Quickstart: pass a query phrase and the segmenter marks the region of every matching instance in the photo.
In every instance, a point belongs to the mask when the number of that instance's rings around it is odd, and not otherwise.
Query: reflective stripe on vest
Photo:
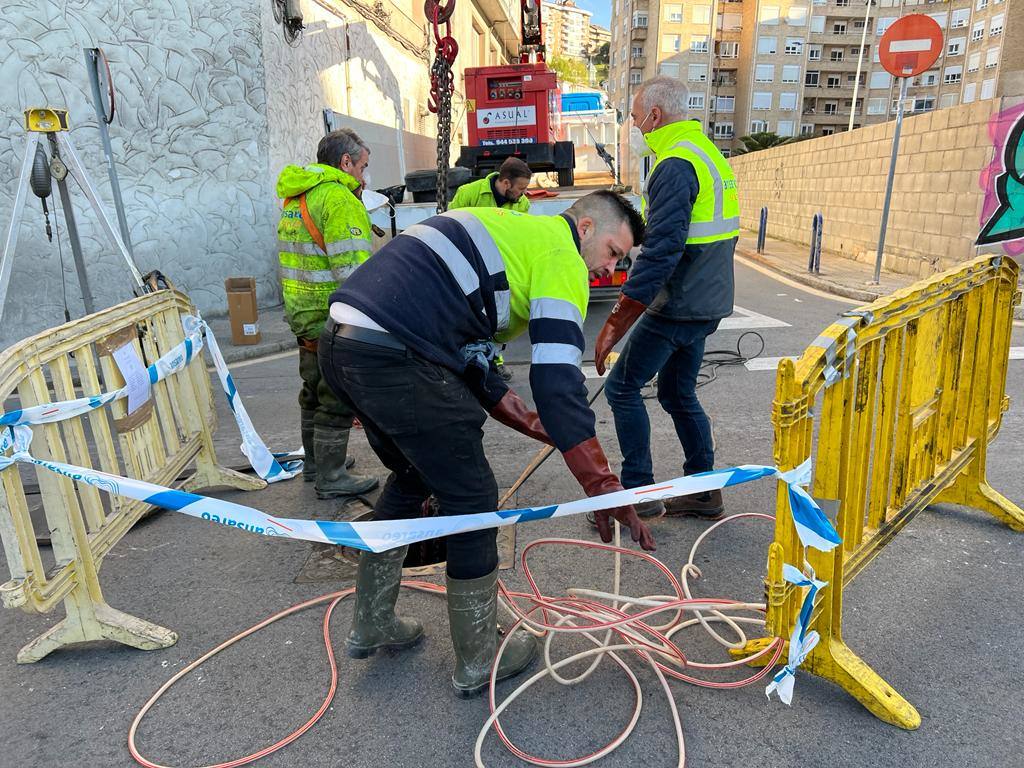
[[[333,269],[315,270],[300,269],[289,267],[280,267],[280,274],[283,279],[312,283],[334,283],[345,280],[352,275],[359,265],[353,264],[339,266]]]
[[[347,253],[365,251],[369,251],[373,245],[370,240],[359,238],[348,238],[348,239],[333,241],[326,243],[326,253],[320,249],[318,245],[312,242],[275,240],[275,247],[280,251],[316,256],[335,256]]]
[[[713,219],[709,221],[691,221],[688,232],[688,239],[730,235],[738,231],[739,227],[739,215],[727,218],[724,215],[724,200],[725,194],[724,181],[718,167],[702,148],[691,142],[684,141],[676,143],[672,148],[683,148],[697,155],[704,164],[713,181],[714,200]]]

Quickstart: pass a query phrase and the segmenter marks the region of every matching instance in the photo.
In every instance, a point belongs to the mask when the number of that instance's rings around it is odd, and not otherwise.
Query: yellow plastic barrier
[[[930,278],[852,312],[826,330],[795,363],[787,359],[779,366],[773,412],[775,463],[784,472],[813,458],[813,497],[837,501],[835,525],[844,542],[828,554],[809,549],[805,557],[820,579],[828,581],[810,624],[822,638],[801,668],[838,684],[882,720],[910,730],[920,725],[920,714],[842,641],[843,589],[916,514],[932,503],[960,504],[986,511],[1016,530],[1024,530],[1024,512],[992,488],[986,480],[986,453],[1009,403],[1005,391],[1013,306],[1020,302],[1017,264],[1008,258],[988,256]],[[803,564],[805,556],[789,513],[786,485],[779,483],[774,541],[769,547],[767,585],[767,631],[772,637],[752,641],[742,652],[745,656],[777,638],[789,639],[803,596],[782,579],[782,563]]]
[[[0,599],[5,607],[46,614],[63,600],[67,617],[28,644],[16,656],[19,663],[34,662],[66,644],[107,638],[148,651],[176,643],[176,633],[109,607],[103,599],[98,576],[103,557],[152,506],[123,497],[100,493],[98,489],[45,470],[30,469],[16,464],[0,472],[0,532],[11,579],[0,586]],[[71,420],[34,426],[33,456],[171,486],[193,461],[196,470],[183,485],[187,491],[219,485],[258,490],[265,482],[217,465],[212,436],[217,424],[209,379],[201,353],[182,371],[153,386],[150,403],[128,416],[125,399]],[[4,410],[72,399],[116,390],[125,385],[111,352],[129,342],[147,365],[183,341],[182,315],[195,313],[186,295],[167,289],[138,298],[26,339],[0,354],[0,404]],[[34,473],[53,554],[40,547],[24,484]]]

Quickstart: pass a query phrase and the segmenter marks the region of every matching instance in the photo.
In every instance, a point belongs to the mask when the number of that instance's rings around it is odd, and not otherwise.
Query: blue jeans
[[[636,324],[620,357],[609,373],[605,390],[606,398],[613,412],[615,427],[623,458],[621,481],[626,489],[654,483],[650,444],[650,422],[641,391],[645,384],[658,374],[657,395],[662,408],[671,416],[684,453],[684,475],[713,470],[714,454],[711,424],[696,396],[696,385],[705,347],[705,339],[717,329],[720,321],[668,321],[645,313]]]

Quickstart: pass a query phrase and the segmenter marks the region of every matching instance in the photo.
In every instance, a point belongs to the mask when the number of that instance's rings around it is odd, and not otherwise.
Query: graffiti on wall
[[[992,163],[980,173],[980,184],[985,193],[981,221],[982,227],[976,245],[1002,244],[1007,254],[1015,256],[1024,253],[1024,104],[995,114],[989,124],[989,133],[996,151]]]

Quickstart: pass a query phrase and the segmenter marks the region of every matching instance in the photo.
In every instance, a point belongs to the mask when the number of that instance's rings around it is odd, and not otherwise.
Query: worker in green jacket
[[[526,162],[514,157],[509,157],[503,162],[498,171],[492,173],[482,179],[462,185],[457,191],[448,209],[457,209],[479,207],[504,208],[527,213],[531,204],[525,193],[533,174]]]
[[[503,162],[498,171],[490,174],[483,179],[465,184],[458,188],[448,209],[475,208],[506,208],[524,213],[528,212],[530,204],[525,192],[532,178],[532,173],[527,163],[515,157],[509,157]],[[496,368],[500,376],[506,381],[512,380],[512,372],[505,366],[503,355],[498,354],[495,359]]]
[[[368,213],[359,196],[368,182],[369,150],[354,131],[342,128],[325,136],[318,145],[317,163],[305,166],[287,165],[278,177],[276,194],[285,200],[278,228],[280,273],[286,318],[299,346],[301,433],[305,456],[303,479],[315,482],[316,495],[322,499],[366,493],[378,486],[377,478],[350,474],[347,448],[354,415],[333,393],[321,376],[317,354],[318,340],[328,317],[328,298],[371,254],[372,231]]]

